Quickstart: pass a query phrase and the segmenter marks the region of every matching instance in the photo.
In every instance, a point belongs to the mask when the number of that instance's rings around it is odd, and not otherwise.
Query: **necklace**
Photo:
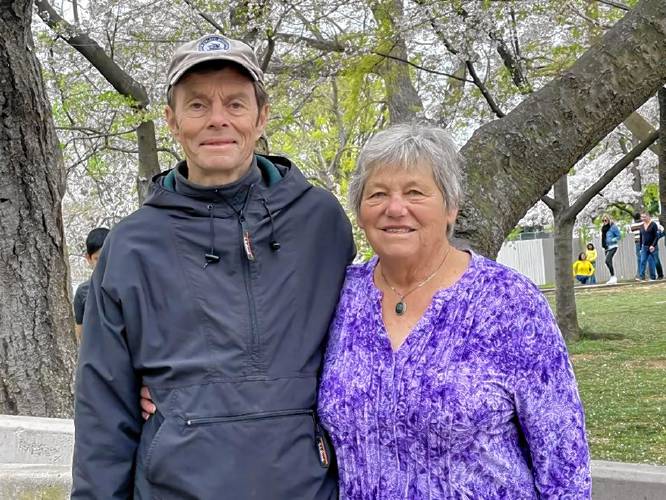
[[[383,267],[380,267],[380,273],[384,281],[395,294],[399,297],[399,301],[395,304],[395,313],[400,316],[406,312],[407,306],[405,302],[405,298],[412,293],[426,284],[439,272],[446,260],[451,250],[451,246],[450,245],[444,257],[436,269],[428,276],[414,287],[402,295],[398,290],[389,283],[383,271]]]

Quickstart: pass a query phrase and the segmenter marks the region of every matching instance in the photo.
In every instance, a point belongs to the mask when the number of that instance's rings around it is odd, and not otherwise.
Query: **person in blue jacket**
[[[169,67],[166,118],[171,132],[183,149],[186,160],[153,179],[152,191],[142,207],[115,226],[108,236],[90,284],[75,390],[75,439],[72,499],[224,499],[325,500],[337,498],[337,473],[326,437],[320,428],[316,408],[317,381],[327,329],[334,311],[346,267],[356,254],[350,224],[335,196],[308,183],[298,168],[286,158],[254,154],[254,147],[266,125],[269,109],[262,71],[250,46],[218,35],[206,35],[177,49]],[[141,386],[148,387],[157,410],[144,424],[138,404]]]
[[[608,214],[604,214],[602,217],[602,221],[601,236],[602,246],[605,252],[605,262],[610,274],[610,278],[606,284],[613,284],[618,283],[613,264],[613,259],[618,249],[618,245],[621,238],[621,233],[618,227]]]

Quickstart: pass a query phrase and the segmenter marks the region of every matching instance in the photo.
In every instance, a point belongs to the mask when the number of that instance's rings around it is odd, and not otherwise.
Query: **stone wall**
[[[71,461],[73,446],[74,428],[71,420],[0,415],[0,500],[64,500],[68,498],[71,484]],[[648,465],[598,461],[592,461],[593,483],[593,500],[666,500],[666,467]]]

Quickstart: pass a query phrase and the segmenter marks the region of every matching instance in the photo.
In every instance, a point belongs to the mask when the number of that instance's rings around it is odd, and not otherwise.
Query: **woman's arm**
[[[520,426],[528,444],[532,462],[535,483],[541,499],[571,498],[583,500],[591,498],[591,482],[588,447],[585,430],[585,418],[574,375],[564,342],[547,301],[538,291],[526,294],[527,306],[523,309],[522,330],[519,334],[521,349],[515,372],[514,396]]]

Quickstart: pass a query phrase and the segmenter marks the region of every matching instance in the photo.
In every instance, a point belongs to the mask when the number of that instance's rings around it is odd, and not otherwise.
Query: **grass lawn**
[[[649,285],[631,285],[588,290],[577,288],[576,295],[579,323],[583,331],[583,339],[568,345],[586,412],[587,428],[593,459],[666,465],[666,281]],[[554,295],[549,293],[549,300],[554,301]]]

